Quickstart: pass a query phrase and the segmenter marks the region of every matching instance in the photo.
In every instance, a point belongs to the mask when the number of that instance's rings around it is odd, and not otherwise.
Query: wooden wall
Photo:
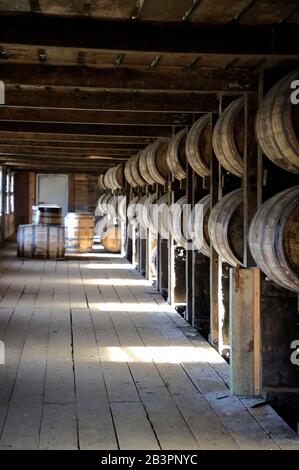
[[[5,228],[5,239],[15,232],[20,224],[27,224],[32,222],[32,206],[36,201],[36,173],[32,172],[15,172],[15,214],[6,217]],[[99,195],[99,190],[97,184],[97,177],[93,175],[83,174],[71,174],[69,177],[69,211],[80,212],[94,212]]]
[[[73,175],[69,175],[69,210],[76,212],[94,212],[96,207],[99,194],[99,189],[97,183],[97,176],[85,174],[75,174]]]

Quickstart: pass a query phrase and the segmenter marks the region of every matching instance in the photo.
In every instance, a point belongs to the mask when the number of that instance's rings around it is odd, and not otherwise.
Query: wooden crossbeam
[[[4,79],[5,83],[5,104],[11,106],[30,106],[50,108],[60,108],[110,110],[123,112],[124,111],[149,111],[153,113],[167,113],[212,112],[216,112],[218,108],[218,101],[217,94],[197,91],[192,92],[178,91],[128,90],[113,90],[89,88],[81,88],[57,86],[24,85],[7,83]],[[3,71],[1,67],[1,76],[2,80],[4,76]]]
[[[206,53],[215,54],[230,53],[239,55],[268,53],[279,57],[287,52],[299,53],[299,34],[298,27],[292,24],[264,25],[221,24],[213,25],[204,25],[200,23],[185,23],[170,24],[128,21],[104,21],[88,17],[67,17],[19,14],[2,16],[0,20],[0,42],[46,46],[55,45],[61,47],[69,47],[115,51],[124,53],[128,51],[152,51],[156,53],[170,52],[175,53]]]
[[[165,137],[169,137],[172,135],[172,131],[171,127],[163,126],[142,126],[104,125],[69,124],[29,122],[0,122],[0,131],[41,133],[48,133],[76,135],[78,134],[85,135],[94,136],[95,138],[101,136],[120,136],[124,137],[128,136],[137,137],[149,137],[153,138],[162,136]]]
[[[18,139],[12,140],[2,139],[0,136],[0,149],[11,149],[13,146],[23,150],[32,151],[39,149],[47,150],[51,149],[51,151],[62,150],[66,151],[66,153],[70,152],[75,153],[88,152],[91,154],[94,152],[100,151],[104,154],[124,154],[136,152],[145,147],[145,143],[100,143],[68,142],[54,141],[22,140],[21,143]]]
[[[2,63],[1,68],[1,79],[6,84],[38,85],[43,87],[50,86],[82,87],[100,89],[109,91],[113,90],[132,91],[138,90],[158,91],[187,91],[216,93],[221,92],[232,92],[237,94],[245,91],[249,92],[257,90],[257,77],[248,69],[238,69],[210,68],[201,68],[200,73],[196,69],[172,67],[155,67],[144,69],[123,67],[108,67],[102,68],[79,66],[66,66]],[[6,46],[2,44],[3,50]],[[214,61],[217,63],[217,56]]]
[[[61,133],[49,132],[33,132],[29,130],[24,131],[20,130],[19,131],[13,130],[0,130],[0,140],[13,140],[18,143],[28,142],[33,140],[40,143],[50,142],[54,143],[77,144],[75,145],[88,144],[97,144],[95,145],[104,144],[137,144],[147,146],[153,139],[152,137],[144,136],[125,136],[103,135],[86,135],[78,133],[74,134],[59,132]]]
[[[183,126],[192,124],[192,115],[183,113],[178,114],[174,113],[131,112],[102,111],[98,110],[76,110],[76,112],[72,109],[61,109],[30,107],[0,106],[0,121],[9,122],[21,122],[60,123],[85,124],[83,125],[91,124],[93,125],[108,124],[112,126],[117,125],[121,126],[125,125],[144,126],[168,126],[179,125]]]

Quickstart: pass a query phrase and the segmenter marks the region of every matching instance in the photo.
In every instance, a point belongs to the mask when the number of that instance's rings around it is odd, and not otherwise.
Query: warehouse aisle
[[[299,448],[299,439],[268,405],[251,407],[262,400],[242,400],[230,395],[226,383],[228,379],[228,366],[215,350],[184,321],[125,260],[117,257],[60,261],[18,260],[15,256],[15,244],[9,243],[1,250],[0,273],[0,338],[5,344],[6,364],[0,366],[0,449],[276,449]]]

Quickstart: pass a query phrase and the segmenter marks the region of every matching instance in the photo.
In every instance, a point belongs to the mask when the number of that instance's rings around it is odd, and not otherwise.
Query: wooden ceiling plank
[[[280,23],[294,11],[298,6],[298,0],[275,0],[275,2],[270,0],[258,0],[249,7],[241,16],[238,20],[239,23],[243,25],[260,25],[258,24],[268,25],[266,24],[272,25]]]
[[[234,19],[239,16],[241,12],[245,9],[252,0],[221,0],[221,2],[212,2],[209,0],[202,0],[196,7],[193,11],[191,16],[191,20],[196,22],[220,24],[229,23]]]

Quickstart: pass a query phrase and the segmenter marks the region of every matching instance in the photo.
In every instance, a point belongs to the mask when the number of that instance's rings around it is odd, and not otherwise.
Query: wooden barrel
[[[192,212],[190,221],[192,225],[189,232],[192,240],[196,249],[203,254],[208,257],[210,256],[210,240],[208,228],[208,224],[210,215],[210,195],[208,195],[199,200],[195,206]]]
[[[155,142],[149,146],[147,154],[147,166],[150,174],[155,183],[158,183],[162,185],[166,184],[168,178],[168,174],[169,170],[167,162],[167,156],[169,141],[169,139],[165,138],[160,138],[155,140]]]
[[[33,214],[32,219],[32,223],[35,224],[58,225],[62,225],[62,211],[61,207],[53,205],[33,205],[32,208]]]
[[[111,199],[111,194],[109,193],[104,193],[99,197],[97,205],[97,214],[95,215],[99,215],[101,216],[105,214],[106,214],[107,206],[107,202],[108,204],[110,197]]]
[[[210,173],[209,165],[210,167],[210,159],[212,148],[212,141],[211,122],[210,115],[204,115],[198,120],[194,123],[190,130],[186,139],[186,153],[187,159],[190,165],[195,172],[202,177],[208,176]]]
[[[185,127],[170,139],[168,148],[167,153],[167,164],[170,171],[176,179],[181,180],[186,178],[186,163],[187,159],[186,154],[186,144],[187,130]]]
[[[294,292],[299,293],[299,186],[295,186],[283,191],[266,201],[259,209],[255,215],[250,226],[249,235],[249,244],[252,255],[258,266],[266,275],[270,279],[274,282],[283,287]]]
[[[121,248],[121,229],[117,226],[110,226],[108,225],[106,230],[104,230],[102,235],[101,242],[105,250],[112,253],[116,253],[120,252]]]
[[[148,160],[149,156],[148,156],[150,149],[151,145],[148,145],[145,149],[141,151],[139,161],[139,169],[141,174],[143,178],[148,184],[152,185],[156,183],[155,179],[152,176],[149,170],[148,164]]]
[[[104,174],[103,181],[103,183],[106,188],[111,189],[110,173],[109,170]]]
[[[131,157],[125,162],[124,171],[125,177],[130,186],[135,187],[139,186],[138,185],[138,183],[135,179],[132,173],[132,158],[135,158],[133,157],[135,156]]]
[[[178,245],[186,249],[190,248],[189,247],[188,221],[187,213],[184,207],[187,203],[187,197],[183,196],[174,204],[170,206],[169,213],[169,228],[172,235],[177,244]]]
[[[212,141],[215,154],[222,166],[231,173],[242,178],[244,169],[243,160],[242,156],[244,151],[244,98],[241,97],[234,101],[223,111],[216,124],[213,132]]]
[[[104,174],[100,174],[98,178],[98,186],[100,190],[105,191],[108,189],[108,187],[107,189],[104,183]]]
[[[141,155],[141,151],[140,151],[130,159],[131,161],[131,173],[138,186],[142,187],[146,185],[146,181],[143,178],[140,171],[139,164],[139,160]]]
[[[211,212],[208,225],[209,234],[212,245],[224,261],[233,266],[243,266],[243,236],[244,232],[243,221],[243,194],[242,189],[238,189],[227,194],[214,206]]]
[[[157,227],[154,223],[154,221],[152,217],[152,213],[157,200],[156,194],[150,194],[145,200],[143,204],[144,204],[144,210],[143,217],[145,226],[146,226],[153,236],[157,236]]]
[[[104,182],[108,189],[114,190],[123,188],[123,175],[122,168],[121,164],[118,165],[109,169],[106,173]]]
[[[65,242],[65,234],[63,226],[46,225],[36,224],[32,224],[30,225],[21,225],[18,227],[17,238],[17,243],[18,249],[17,253],[18,257],[23,258],[52,259],[64,258]]]
[[[127,215],[129,223],[133,226],[136,227],[138,224],[136,209],[136,204],[137,204],[139,200],[139,196],[136,196],[129,202],[127,211]]]
[[[291,103],[291,95],[294,90],[290,87],[292,82],[299,79],[299,68],[280,80],[266,95],[263,99],[257,112],[255,125],[257,141],[261,147],[264,154],[279,167],[294,173],[299,173],[299,105]]]
[[[162,239],[168,239],[169,235],[169,206],[168,193],[162,195],[153,207],[150,213],[151,224],[155,227],[158,227],[158,232]]]
[[[93,214],[89,213],[68,213],[65,218],[66,238],[66,248],[68,252],[78,252],[82,253],[91,251],[93,246],[94,228],[94,218]]]

